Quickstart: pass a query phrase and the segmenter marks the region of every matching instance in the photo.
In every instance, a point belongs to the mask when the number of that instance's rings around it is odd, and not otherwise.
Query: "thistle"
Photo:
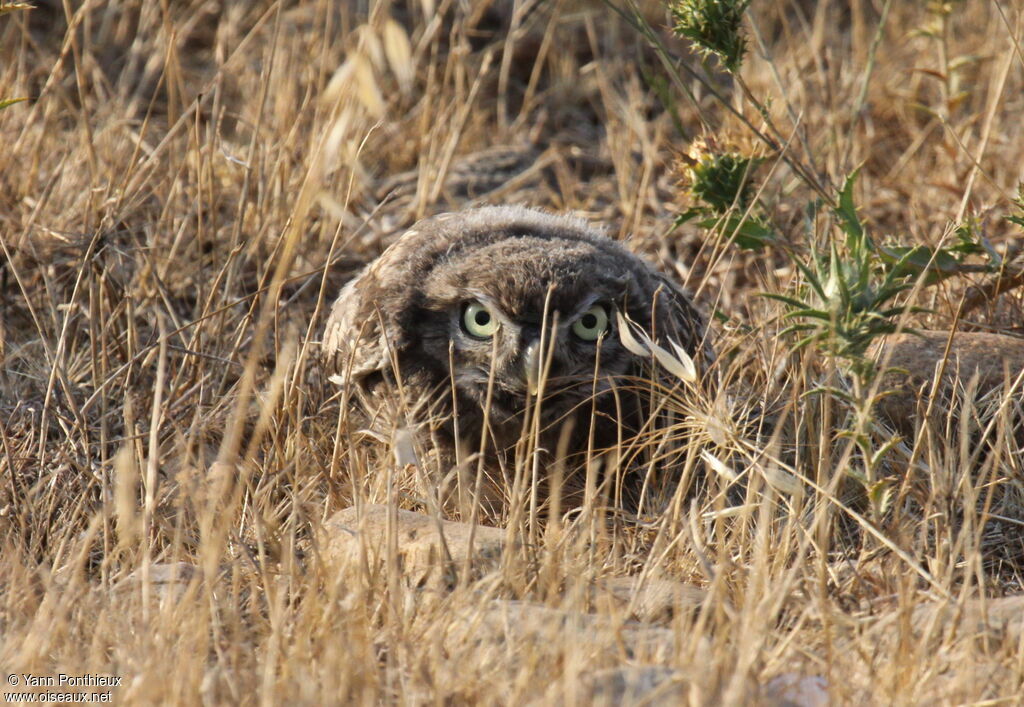
[[[742,31],[742,18],[751,0],[674,0],[669,3],[669,10],[674,22],[674,30],[677,35],[689,39],[704,56],[715,54],[730,73],[739,69],[746,51],[746,40]]]
[[[734,206],[744,211],[750,204],[752,193],[751,171],[756,165],[756,160],[735,150],[722,149],[712,137],[706,136],[693,141],[687,155],[682,156],[681,161],[686,164],[680,169],[683,184],[697,201],[707,205],[714,214],[722,214]]]

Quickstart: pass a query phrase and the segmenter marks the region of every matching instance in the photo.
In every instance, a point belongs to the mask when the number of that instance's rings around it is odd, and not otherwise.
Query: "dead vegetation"
[[[1,3],[0,98],[29,98],[0,110],[0,637],[0,668],[11,674],[106,674],[124,677],[112,697],[125,703],[495,703],[686,701],[696,704],[933,703],[1016,701],[1024,683],[1020,623],[1012,618],[1024,567],[1024,488],[1019,371],[1005,370],[1015,387],[982,391],[971,370],[944,371],[954,401],[912,406],[920,416],[899,428],[870,413],[873,391],[852,391],[836,360],[782,332],[784,306],[758,293],[794,293],[804,277],[791,255],[836,231],[802,168],[825,194],[835,194],[858,164],[857,205],[871,232],[909,244],[940,248],[964,222],[1007,263],[1002,272],[970,271],[904,292],[902,301],[927,309],[899,319],[921,329],[1024,334],[1024,300],[1013,279],[1020,227],[1008,219],[1024,162],[1024,9],[1019,2],[925,4],[863,0],[758,4],[747,15],[750,55],[736,80],[670,33],[664,6],[646,1],[641,8],[669,55],[701,75],[673,84],[657,50],[607,5],[572,1],[467,3],[442,1],[67,3],[39,0],[32,11]],[[700,494],[677,494],[657,517],[628,518],[597,503],[548,520],[516,515],[497,554],[475,571],[462,548],[426,552],[445,571],[426,584],[399,570],[397,544],[339,570],[321,546],[326,519],[341,508],[378,502],[424,511],[409,470],[353,444],[334,385],[322,379],[315,356],[325,307],[348,278],[418,216],[479,201],[517,202],[583,213],[684,282],[714,319],[720,374],[753,425],[718,400],[687,408]],[[693,203],[677,167],[697,136],[758,157],[758,207],[791,247],[741,250],[726,232],[673,221]],[[646,612],[647,586],[700,586],[703,596]],[[765,114],[780,129],[779,152],[768,149],[737,116],[763,131]],[[929,382],[942,359],[923,358],[915,372]],[[607,587],[633,576],[626,602]],[[760,117],[750,97],[771,98]]]

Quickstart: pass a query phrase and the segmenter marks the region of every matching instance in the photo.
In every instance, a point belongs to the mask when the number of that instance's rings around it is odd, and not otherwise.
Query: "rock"
[[[689,613],[699,610],[708,595],[706,591],[696,586],[669,579],[649,577],[615,577],[604,580],[598,583],[596,603],[599,609],[605,612],[616,609],[629,611],[631,616],[641,621],[657,623],[667,622],[680,613]]]
[[[822,676],[805,675],[798,673],[784,673],[771,679],[765,687],[765,696],[769,704],[779,707],[826,707],[830,704],[828,690],[828,681]]]
[[[320,554],[325,566],[333,571],[344,573],[358,571],[364,557],[371,570],[387,565],[389,529],[393,530],[396,556],[401,571],[413,586],[451,584],[468,560],[476,576],[497,566],[505,543],[506,531],[490,527],[443,520],[424,514],[369,503],[360,509],[353,507],[337,512],[325,523],[318,536]]]
[[[633,621],[622,622],[601,616],[552,608],[530,602],[507,600],[490,600],[485,603],[456,610],[445,633],[445,646],[453,655],[469,650],[478,658],[490,654],[495,658],[494,666],[506,661],[512,669],[517,656],[551,653],[553,657],[567,649],[582,651],[581,659],[587,660],[600,656],[622,656],[623,650],[630,659],[663,659],[672,653],[674,646],[674,633],[669,629],[649,626]]]
[[[887,368],[879,389],[894,391],[877,402],[877,409],[905,434],[913,433],[919,410],[922,414],[928,402],[924,397],[929,391],[937,368],[943,359],[950,333],[943,331],[921,331],[916,334],[905,333],[888,337],[874,350],[877,360]],[[939,391],[946,401],[954,391],[954,382],[959,379],[965,386],[974,374],[978,374],[977,399],[1001,389],[1008,377],[1011,382],[1024,370],[1024,339],[999,334],[967,332],[954,332]],[[1024,399],[1018,387],[1017,398]]]
[[[1024,593],[1000,598],[982,599],[972,599],[961,602],[926,602],[910,608],[908,621],[905,610],[895,610],[880,617],[865,634],[866,640],[872,645],[888,650],[896,650],[900,640],[910,640],[919,645],[926,639],[941,646],[945,636],[956,636],[967,639],[979,639],[993,647],[1001,645],[1015,648],[1024,637]],[[928,646],[922,646],[922,650],[929,650]]]
[[[180,598],[194,580],[198,581],[202,576],[202,570],[197,566],[183,562],[175,563],[154,563],[149,566],[149,580],[153,596],[161,599],[166,598]],[[140,567],[115,585],[114,590],[128,592],[140,592],[143,582],[143,573]]]
[[[834,674],[843,675],[843,690],[859,685],[857,692],[865,696],[876,694],[878,673],[900,674],[900,663],[916,665],[925,660],[929,667],[929,678],[918,683],[914,696],[915,704],[958,704],[977,701],[984,696],[994,703],[1017,703],[1019,699],[1019,659],[1021,642],[1024,637],[1024,595],[1019,594],[1002,598],[953,602],[927,601],[889,612],[873,620],[866,628],[837,643],[836,655],[842,656],[841,665]],[[851,661],[845,658],[859,656]]]
[[[915,631],[924,632],[930,628],[937,629],[939,633],[955,626],[961,635],[984,637],[990,640],[1007,642],[1011,645],[1018,644],[1024,633],[1024,595],[1014,595],[1006,597],[982,600],[978,599],[968,600],[961,605],[950,603],[928,604],[914,608],[912,622]]]
[[[689,681],[685,674],[671,668],[662,666],[627,666],[582,673],[576,683],[555,682],[548,690],[541,704],[593,705],[597,706],[640,705],[653,706],[686,704]]]

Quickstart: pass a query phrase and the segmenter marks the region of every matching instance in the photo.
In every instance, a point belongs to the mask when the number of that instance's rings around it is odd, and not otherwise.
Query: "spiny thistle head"
[[[755,158],[747,156],[736,150],[723,147],[712,136],[702,136],[693,141],[686,155],[681,156],[682,185],[688,189],[694,198],[705,204],[714,212],[720,214],[735,206],[744,211],[750,203],[752,188],[750,173],[756,165]]]
[[[1019,213],[1009,215],[1008,220],[1013,223],[1023,228],[1024,228],[1024,182],[1018,183],[1018,190],[1017,197],[1012,200],[1012,202]]]
[[[668,5],[674,24],[676,34],[692,41],[703,55],[713,54],[718,57],[728,71],[733,72],[740,68],[746,49],[746,40],[742,31],[742,16],[752,0],[670,0]]]

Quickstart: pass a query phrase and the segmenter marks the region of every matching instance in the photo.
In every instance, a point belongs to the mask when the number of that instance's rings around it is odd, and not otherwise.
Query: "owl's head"
[[[652,340],[671,340],[695,357],[703,346],[704,322],[680,289],[622,246],[578,219],[517,207],[491,207],[443,215],[416,224],[350,285],[335,304],[324,347],[335,356],[335,366],[355,381],[398,369],[400,376],[432,377],[439,386],[453,386],[466,399],[487,410],[497,423],[519,416],[539,393],[546,417],[560,415],[638,369],[638,356],[625,346],[619,329],[623,317],[635,322]]]

